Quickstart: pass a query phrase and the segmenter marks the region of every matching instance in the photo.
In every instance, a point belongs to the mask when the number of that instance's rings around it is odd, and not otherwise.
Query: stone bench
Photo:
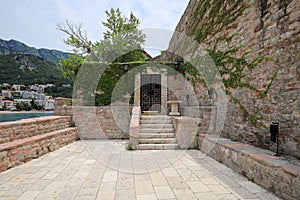
[[[43,134],[12,141],[13,142],[8,142],[0,145],[0,171],[3,171],[14,166],[18,165],[43,155],[51,151],[53,151],[61,147],[73,142],[78,139],[77,128],[65,128],[61,130],[58,130]]]
[[[268,150],[261,149],[250,145],[232,141],[231,140],[212,135],[201,134],[196,138],[196,142],[200,150],[222,163],[246,176],[250,180],[268,189],[277,195],[285,199],[298,199],[300,196],[300,162],[296,159],[294,160],[274,155],[275,153]]]

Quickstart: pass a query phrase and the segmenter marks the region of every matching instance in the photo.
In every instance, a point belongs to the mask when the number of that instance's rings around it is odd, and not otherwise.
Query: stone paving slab
[[[280,199],[261,187],[249,181],[244,177],[236,173],[222,164],[209,157],[197,150],[143,151],[127,151],[125,148],[126,141],[78,141],[24,164],[0,173],[0,199],[65,199],[99,199],[103,200],[116,199],[120,200],[124,199],[128,200],[167,199],[182,199],[233,200],[238,199],[259,200]]]

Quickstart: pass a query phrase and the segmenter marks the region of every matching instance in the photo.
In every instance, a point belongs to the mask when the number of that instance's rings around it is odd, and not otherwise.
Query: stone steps
[[[146,138],[146,139],[144,138],[139,140],[139,143],[142,144],[174,144],[176,143],[176,139],[172,137],[173,138]]]
[[[143,115],[141,116],[140,125],[140,136],[138,148],[140,150],[173,150],[178,149],[178,145],[176,144],[175,131],[172,122],[171,117],[162,115]]]
[[[174,128],[141,128],[140,131],[141,135],[143,133],[174,133],[175,129],[174,131]]]
[[[167,119],[171,119],[171,117],[166,115],[141,115],[141,119],[143,120],[143,119],[147,120],[152,119],[158,120]]]
[[[178,145],[176,144],[139,144],[138,149],[141,150],[174,150],[178,149]]]
[[[140,137],[141,139],[154,138],[173,138],[175,137],[175,133],[158,133],[160,134],[152,133],[142,133],[141,135],[140,133]]]
[[[171,119],[164,119],[160,120],[152,119],[141,119],[140,122],[142,124],[162,124],[160,123],[166,124],[170,124],[172,123]]]
[[[146,124],[141,124],[140,127],[142,129],[149,129],[147,128],[154,129],[163,129],[161,128],[173,129],[173,124],[165,124],[167,123],[161,124],[159,123],[155,124],[150,123]]]

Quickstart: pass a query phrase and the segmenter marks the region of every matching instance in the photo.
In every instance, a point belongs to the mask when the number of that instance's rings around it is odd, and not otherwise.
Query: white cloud
[[[82,22],[91,40],[99,40],[102,36],[104,29],[101,23],[106,17],[104,11],[111,8],[120,8],[123,14],[127,16],[132,11],[140,20],[142,28],[158,28],[174,30],[178,22],[186,7],[188,0],[175,0],[171,1],[163,0],[154,0],[150,1],[142,0],[125,0],[121,1],[115,0],[88,0],[84,1],[80,0],[53,0],[49,1],[37,0],[33,1],[29,0],[7,0],[0,3],[2,8],[0,14],[1,21],[0,22],[0,38],[5,39],[16,39],[37,47],[54,48],[64,50],[70,50],[70,48],[63,44],[62,40],[66,36],[55,28],[58,23],[64,23],[66,19],[78,24]]]

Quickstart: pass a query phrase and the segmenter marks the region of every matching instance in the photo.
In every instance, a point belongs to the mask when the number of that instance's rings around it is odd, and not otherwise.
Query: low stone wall
[[[71,106],[71,99],[61,98],[55,98],[55,105],[54,114],[61,116],[67,115],[68,116],[72,116],[72,119],[76,126],[79,130],[79,135],[81,139],[129,139],[129,131],[132,107],[121,103],[113,105],[107,106]]]
[[[0,144],[11,142],[15,140],[23,139],[25,138],[34,136],[62,129],[69,127],[71,122],[71,117],[69,116],[45,116],[47,117],[42,117],[30,119],[18,120],[20,121],[4,122],[0,123]]]
[[[300,162],[297,160],[292,161],[281,157],[274,156],[273,152],[242,143],[231,141],[231,140],[211,135],[201,134],[195,139],[196,144],[193,144],[193,148],[196,145],[199,149],[220,162],[239,172],[258,184],[263,186],[284,199],[292,200],[293,199],[299,199],[300,195]]]
[[[126,106],[122,107],[122,106],[112,108],[111,106],[90,107],[86,106],[80,107],[73,107],[73,118],[75,125],[79,130],[79,135],[81,139],[128,139],[129,137],[130,116],[129,113],[130,109]],[[114,114],[114,109],[118,110],[118,112]]]
[[[41,156],[49,152],[60,148],[61,147],[73,142],[78,139],[77,128],[67,128],[55,131],[48,133],[43,134],[25,138],[25,139],[14,140],[14,141],[3,144],[0,145],[0,171],[3,171],[20,164]]]

